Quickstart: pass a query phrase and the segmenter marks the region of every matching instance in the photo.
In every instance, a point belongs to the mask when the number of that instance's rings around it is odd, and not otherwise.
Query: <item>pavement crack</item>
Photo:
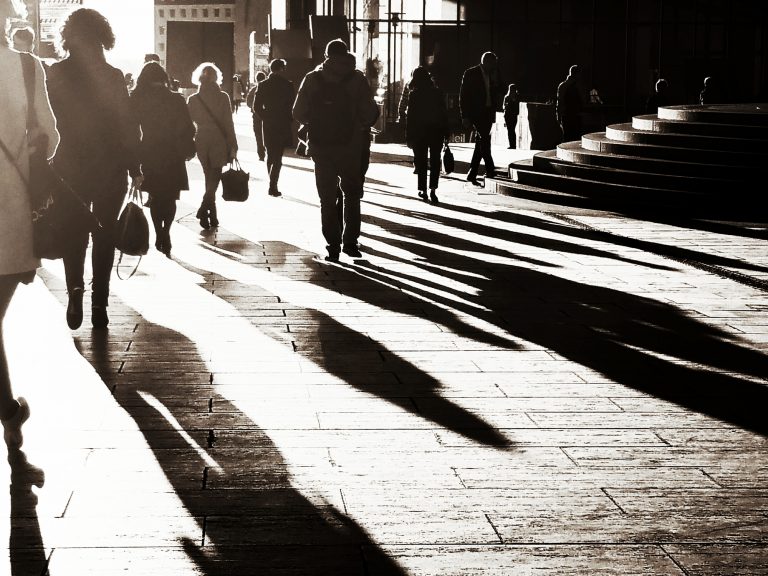
[[[347,506],[345,497],[344,496],[343,489],[339,489],[340,494],[344,511],[344,514],[347,515],[349,514]]]
[[[559,447],[559,448],[563,453],[575,466],[580,467],[577,461],[573,459],[563,447]]]
[[[653,434],[663,443],[667,446],[672,447],[672,444],[664,438],[657,432],[654,431]]]
[[[468,487],[460,476],[456,467],[451,467],[452,471],[453,469],[454,474],[460,483],[462,487],[466,489]]]
[[[719,482],[711,475],[703,469],[701,469],[702,474],[709,480],[713,483],[720,488],[721,488],[725,489],[726,487]]]
[[[679,563],[669,551],[665,548],[663,544],[658,544],[658,546],[664,553],[680,570],[684,575],[689,576],[689,573],[682,564]]]

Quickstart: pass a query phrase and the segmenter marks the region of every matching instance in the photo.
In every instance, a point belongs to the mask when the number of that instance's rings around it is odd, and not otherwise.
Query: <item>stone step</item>
[[[750,193],[756,193],[758,187],[756,183],[734,182],[730,180],[718,178],[709,178],[698,176],[685,176],[677,174],[665,174],[646,171],[632,170],[575,163],[562,160],[557,157],[556,151],[551,150],[536,154],[532,160],[532,167],[539,171],[559,174],[565,176],[611,183],[663,189],[680,190],[694,192],[717,193],[728,190],[735,185],[745,192]],[[517,166],[518,162],[509,166]]]
[[[754,104],[738,104],[730,105],[726,104],[701,106],[697,105],[673,106],[659,107],[658,112],[658,118],[665,120],[672,120],[692,122],[719,123],[735,125],[768,126],[768,103],[756,103]]]
[[[558,145],[556,152],[557,158],[563,161],[586,165],[635,171],[686,176],[722,179],[741,183],[760,182],[764,179],[764,170],[757,167],[731,166],[718,162],[704,164],[659,158],[642,157],[629,154],[618,154],[586,149],[578,142],[569,142]]]
[[[759,153],[764,154],[768,153],[768,140],[757,140],[729,137],[651,131],[635,128],[632,122],[607,126],[605,133],[607,138],[614,141],[698,150],[710,150],[726,152],[753,153]]]
[[[684,162],[707,164],[716,163],[742,167],[753,166],[763,166],[768,160],[768,155],[755,152],[723,151],[719,150],[705,150],[648,144],[623,142],[613,140],[608,137],[605,132],[597,132],[582,136],[581,144],[584,149],[588,150],[620,155],[672,160]]]
[[[706,136],[713,136],[727,138],[738,138],[754,140],[768,140],[768,126],[756,126],[733,124],[698,122],[660,119],[657,114],[634,116],[631,124],[635,129],[663,133],[688,134]]]

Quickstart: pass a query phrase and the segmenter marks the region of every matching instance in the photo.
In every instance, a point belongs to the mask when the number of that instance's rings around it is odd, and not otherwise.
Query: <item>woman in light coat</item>
[[[12,0],[0,0],[0,77],[4,78],[0,86],[0,191],[0,304],[0,419],[3,425],[4,439],[9,448],[19,448],[23,441],[21,427],[31,413],[24,398],[15,399],[12,392],[3,340],[2,324],[11,299],[19,284],[32,282],[39,263],[33,252],[31,209],[26,181],[28,177],[28,158],[34,141],[39,146],[45,145],[47,157],[52,157],[59,140],[45,87],[45,73],[39,61],[34,60],[34,100],[32,104],[39,128],[27,134],[28,102],[20,58],[31,56],[19,54],[8,47],[7,28],[9,17],[23,17]]]
[[[205,193],[197,214],[201,227],[205,229],[219,226],[215,200],[215,195],[221,178],[222,168],[237,156],[237,144],[232,116],[229,96],[220,87],[222,77],[221,72],[214,64],[206,62],[198,66],[192,76],[192,81],[199,86],[197,93],[189,97],[188,106],[191,117],[197,128],[195,143],[198,158],[202,166],[205,178]]]

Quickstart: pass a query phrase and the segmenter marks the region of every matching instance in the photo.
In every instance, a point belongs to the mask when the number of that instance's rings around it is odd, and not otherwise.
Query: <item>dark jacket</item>
[[[187,102],[189,113],[196,127],[195,143],[198,158],[204,166],[219,167],[226,165],[231,158],[236,156],[238,148],[237,140],[233,122],[231,105],[229,96],[215,84],[202,84],[196,93],[190,96]]]
[[[183,97],[162,86],[152,86],[135,90],[131,97],[132,108],[136,119],[140,125],[142,134],[139,156],[145,178],[141,189],[157,196],[172,197],[178,199],[180,190],[187,190],[189,186],[186,165],[187,158],[191,158],[195,152],[194,141],[195,129]]]
[[[57,120],[57,128],[62,138],[53,161],[60,174],[89,201],[106,193],[125,193],[125,190],[105,190],[103,183],[116,181],[120,174],[129,171],[132,176],[141,174],[138,156],[139,138],[139,127],[131,111],[128,93],[122,72],[111,66],[103,58],[77,57],[71,56],[49,67],[47,85],[52,108]]]
[[[271,73],[268,78],[260,82],[254,95],[252,111],[263,120],[263,131],[266,145],[270,145],[287,147],[292,145],[292,107],[295,97],[295,91],[293,83],[279,74]]]
[[[489,81],[491,107],[486,106],[488,96],[481,66],[477,65],[466,70],[463,75],[460,90],[460,110],[462,119],[468,119],[474,123],[495,122],[495,114],[499,107],[499,103],[502,91],[497,72],[491,73]]]
[[[408,103],[406,111],[406,141],[409,147],[420,144],[440,143],[448,136],[449,130],[448,116],[444,94],[436,86],[424,86],[413,89],[409,93]]]

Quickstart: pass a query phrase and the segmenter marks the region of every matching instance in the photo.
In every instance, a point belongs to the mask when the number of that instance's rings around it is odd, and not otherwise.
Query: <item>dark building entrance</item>
[[[233,43],[234,39],[234,28],[232,23],[210,22],[193,22],[169,21],[167,31],[167,71],[170,76],[179,80],[182,87],[189,88],[193,87],[191,80],[191,74],[201,62],[213,62],[220,68],[223,74],[223,88],[231,93],[232,78],[234,65]]]

